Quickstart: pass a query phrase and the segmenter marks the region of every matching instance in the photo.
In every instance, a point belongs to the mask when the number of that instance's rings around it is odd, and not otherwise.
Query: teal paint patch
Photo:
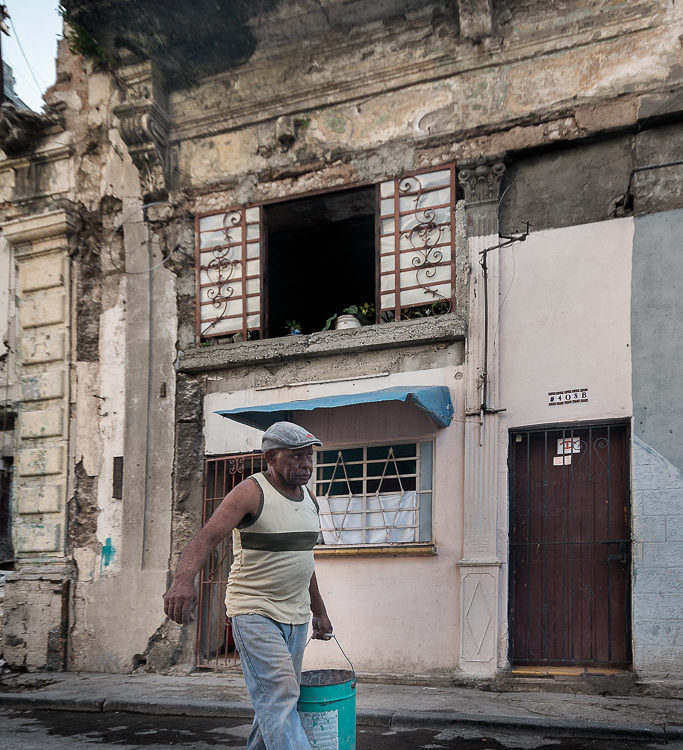
[[[111,537],[108,537],[105,543],[102,548],[101,555],[101,572],[103,567],[108,567],[113,559],[115,552],[115,548],[113,547]]]

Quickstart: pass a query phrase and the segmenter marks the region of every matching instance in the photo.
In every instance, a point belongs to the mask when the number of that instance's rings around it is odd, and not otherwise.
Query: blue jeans
[[[303,729],[297,710],[303,653],[306,644],[307,624],[285,625],[261,615],[251,614],[235,616],[231,619],[234,637],[239,653],[244,676],[254,709],[255,717],[247,743],[247,750],[312,750]]]

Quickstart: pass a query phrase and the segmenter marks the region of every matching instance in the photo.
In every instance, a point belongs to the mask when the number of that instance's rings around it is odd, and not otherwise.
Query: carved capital
[[[468,207],[479,204],[488,203],[497,203],[500,184],[505,172],[505,165],[501,157],[481,158],[461,163],[458,167],[458,180],[465,193],[465,200]]]
[[[170,167],[170,151],[168,139],[169,123],[165,105],[165,95],[160,74],[150,62],[123,68],[118,74],[118,78],[126,93],[126,100],[113,110],[119,120],[119,132],[139,173],[143,195],[145,200],[155,200],[166,197],[169,189]]]

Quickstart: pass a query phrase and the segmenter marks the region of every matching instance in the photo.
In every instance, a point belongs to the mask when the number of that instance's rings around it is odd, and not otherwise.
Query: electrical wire
[[[24,59],[34,81],[41,95],[44,91],[46,87],[40,84],[36,76],[26,55],[22,46],[11,16],[8,15],[9,21],[16,41],[20,51]]]

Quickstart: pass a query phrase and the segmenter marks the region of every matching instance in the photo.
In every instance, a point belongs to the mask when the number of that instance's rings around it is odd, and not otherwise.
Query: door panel
[[[630,561],[628,456],[628,433],[626,425],[598,425],[589,427],[548,430],[515,431],[511,435],[509,458],[510,478],[510,662],[517,665],[561,664],[625,666],[630,663],[629,569]]]

